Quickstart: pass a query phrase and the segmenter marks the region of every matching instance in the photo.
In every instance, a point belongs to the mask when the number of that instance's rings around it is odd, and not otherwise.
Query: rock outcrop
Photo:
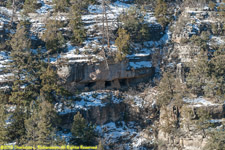
[[[81,89],[91,90],[98,89],[118,89],[131,86],[137,83],[154,77],[155,69],[151,64],[150,57],[149,55],[147,58],[141,57],[138,61],[136,60],[127,59],[121,62],[115,62],[112,60],[104,61],[93,63],[88,63],[76,62],[68,64],[61,65],[58,70],[59,76],[65,80],[65,84],[66,88],[70,91],[75,91]],[[146,62],[142,60],[147,59]]]
[[[194,105],[189,104],[187,105],[185,104],[182,108],[178,109],[177,108],[177,107],[171,105],[161,109],[160,112],[160,121],[159,119],[160,126],[158,134],[158,140],[163,142],[164,144],[160,145],[163,150],[163,146],[166,150],[180,150],[178,149],[187,150],[203,150],[207,143],[209,137],[205,135],[204,131],[199,129],[195,123],[193,122],[197,120],[199,116],[195,115],[197,111],[201,109],[202,110],[207,110],[211,116],[212,116],[213,120],[209,120],[207,121],[214,123],[216,127],[217,126],[221,125],[221,120],[222,122],[224,117],[225,119],[225,104],[211,105],[206,106]]]

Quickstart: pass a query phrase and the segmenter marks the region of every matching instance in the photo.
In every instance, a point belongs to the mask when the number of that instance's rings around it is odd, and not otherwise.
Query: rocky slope
[[[102,9],[100,4],[88,6],[88,13],[81,17],[89,34],[82,46],[72,46],[70,42],[66,42],[67,49],[60,54],[51,56],[50,61],[56,68],[59,75],[62,79],[62,83],[64,87],[74,94],[78,91],[81,91],[73,99],[62,103],[55,104],[55,107],[62,120],[61,126],[62,130],[58,134],[65,137],[68,141],[71,136],[70,129],[73,119],[74,114],[80,111],[85,118],[96,125],[96,130],[108,149],[123,150],[138,149],[183,150],[203,150],[208,140],[204,133],[198,130],[195,123],[198,119],[195,115],[199,109],[208,109],[214,120],[207,120],[215,125],[216,129],[224,122],[225,114],[225,104],[213,102],[204,98],[187,99],[183,99],[184,104],[180,109],[171,105],[160,109],[155,105],[157,90],[150,85],[155,77],[156,79],[161,69],[173,68],[183,83],[185,80],[185,63],[192,62],[200,51],[200,46],[194,44],[190,42],[192,35],[200,35],[204,31],[212,32],[206,44],[213,50],[215,46],[220,46],[225,44],[225,36],[213,33],[212,26],[216,24],[220,29],[220,22],[217,17],[218,12],[212,10],[207,6],[196,7],[177,5],[174,18],[165,30],[158,24],[153,11],[147,9],[146,15],[144,21],[148,23],[152,35],[151,40],[143,43],[134,43],[135,51],[129,55],[121,62],[116,62],[110,57],[105,58],[105,53],[109,54],[118,51],[113,38],[109,49],[106,44],[102,46],[108,51],[101,52],[102,42],[101,22],[102,16]],[[59,13],[53,17],[53,5],[43,0],[39,0],[41,7],[34,13],[29,13],[29,17],[31,24],[31,37],[33,48],[36,49],[36,45],[42,44],[40,38],[44,32],[46,21],[57,19],[63,22],[68,22],[68,13]],[[126,3],[126,1],[119,0],[111,3],[108,7],[107,12],[109,22],[110,32],[114,31],[118,27],[116,21],[121,13],[134,6],[133,2]],[[5,64],[10,61],[9,53],[4,50],[6,45],[1,44],[0,49],[0,89],[6,90],[10,88],[10,73],[2,72],[3,68],[7,67]],[[8,30],[12,10],[0,7],[0,42],[4,43],[9,33],[14,33],[14,30]],[[177,132],[163,130],[165,125],[172,124],[171,129],[176,126]],[[17,12],[16,20],[20,20],[21,15]],[[220,0],[216,5],[224,5]],[[69,32],[64,27],[63,32]]]

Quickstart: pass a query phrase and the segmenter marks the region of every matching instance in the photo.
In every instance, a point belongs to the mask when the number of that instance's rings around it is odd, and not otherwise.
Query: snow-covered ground
[[[129,66],[134,69],[147,68],[151,68],[152,66],[152,65],[151,61],[141,61],[139,62],[129,62]]]
[[[35,11],[39,14],[43,14],[48,13],[48,12],[53,10],[53,6],[49,5],[43,2],[45,1],[42,0],[38,0],[38,2],[42,4],[42,7],[39,9]]]
[[[150,47],[150,48],[154,47],[158,47],[163,45],[167,43],[171,38],[171,33],[168,28],[167,26],[167,30],[166,28],[165,33],[162,38],[158,41],[148,41],[144,42],[144,44],[146,47]]]
[[[130,101],[132,106],[136,106],[142,108],[144,107],[145,103],[144,99],[137,95],[135,96],[130,95],[126,95],[125,100],[126,100]]]
[[[103,107],[107,105],[105,104],[112,103],[119,103],[123,101],[123,99],[115,95],[115,92],[103,91],[94,91],[92,92],[84,92],[73,98],[74,100],[71,102],[68,101],[63,104],[64,103],[57,103],[55,106],[56,109],[59,114],[65,114],[75,112],[82,109],[85,110],[89,109],[91,107],[99,106]]]
[[[202,97],[197,97],[199,98],[191,99],[187,98],[183,99],[184,102],[190,104],[191,104],[195,107],[210,106],[218,106],[220,105],[209,101]]]
[[[126,150],[135,149],[133,150],[138,150],[141,146],[144,143],[148,141],[149,143],[149,139],[146,138],[141,135],[141,130],[140,132],[138,127],[137,127],[135,122],[130,122],[126,123],[123,121],[115,123],[116,122],[111,122],[102,126],[97,126],[96,129],[100,134],[101,138],[103,138],[107,145],[113,144],[113,145],[118,143],[122,144],[122,142],[124,142],[123,146]],[[125,142],[128,141],[130,142]]]

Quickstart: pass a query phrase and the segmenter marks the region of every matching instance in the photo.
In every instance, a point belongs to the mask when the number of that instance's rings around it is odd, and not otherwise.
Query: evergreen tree
[[[49,66],[47,68],[43,70],[43,72],[40,77],[41,81],[40,96],[42,98],[50,102],[55,102],[57,98],[61,97],[61,98],[65,96],[70,96],[71,94],[61,86],[58,84],[60,83],[56,82],[60,80],[59,77],[56,72],[51,65],[47,65]]]
[[[29,118],[25,120],[26,136],[26,143],[29,147],[30,146],[36,147],[37,145],[37,141],[38,137],[37,134],[39,129],[38,128],[38,123],[40,120],[38,110],[36,104],[35,100],[34,102],[33,100],[30,104],[30,116]]]
[[[93,4],[97,1],[95,0],[70,0],[70,3],[74,8],[71,9],[75,9],[82,13],[82,14],[86,12],[88,7],[90,4]]]
[[[8,93],[1,91],[0,92],[0,104],[7,104],[9,100],[9,93]]]
[[[81,18],[81,11],[79,7],[78,9],[76,5],[73,5],[70,10],[70,19],[69,26],[73,33],[72,40],[73,44],[76,44],[81,45],[85,39],[86,37],[86,32],[84,28],[84,25]]]
[[[225,97],[225,76],[224,78],[225,70],[225,54],[224,50],[217,50],[214,55],[214,56],[209,63],[208,80],[206,80],[206,86],[204,87],[204,91],[207,96],[211,97],[215,97],[218,99],[223,101]]]
[[[24,110],[22,105],[17,105],[16,109],[15,110],[12,114],[11,121],[12,121],[10,125],[8,127],[8,134],[9,132],[8,136],[10,140],[11,141],[15,141],[17,145],[21,145],[25,144],[26,141],[25,140],[26,131],[25,128],[25,119],[26,117],[25,110]]]
[[[69,6],[70,6],[70,1],[68,0],[54,0],[53,2],[55,5],[55,11],[58,12],[66,12],[67,11]]]
[[[157,97],[157,105],[161,106],[159,107],[166,106],[172,102],[174,103],[172,104],[178,107],[181,107],[182,105],[182,100],[185,94],[185,88],[180,82],[180,80],[175,78],[175,75],[169,72],[164,72],[163,76],[159,84],[158,89],[159,93]]]
[[[155,15],[157,19],[158,22],[164,27],[169,23],[170,19],[168,13],[167,6],[167,2],[166,4],[165,0],[157,0],[157,4],[155,10]]]
[[[28,35],[28,33],[26,31],[26,27],[21,25],[22,24],[18,24],[16,33],[13,36],[10,42],[12,49],[11,54],[10,54],[12,62],[10,62],[9,72],[12,72],[14,76],[13,77],[13,81],[12,92],[10,96],[10,100],[11,102],[19,104],[26,103],[26,101],[28,101],[27,97],[29,97],[29,93],[25,91],[27,84],[29,81],[27,82],[25,77],[27,76],[31,76],[30,71],[33,69],[29,68],[30,63],[32,63],[32,59],[28,59],[31,57],[30,45],[30,41]]]
[[[7,144],[9,140],[8,137],[8,129],[6,121],[8,118],[5,107],[3,104],[0,104],[0,145],[2,145]]]
[[[121,28],[118,31],[118,36],[115,42],[115,45],[118,47],[118,51],[116,55],[117,55],[116,57],[116,61],[122,61],[129,52],[129,44],[130,36],[127,32],[127,31]]]
[[[61,26],[60,22],[56,20],[50,20],[52,21],[48,21],[46,25],[46,30],[42,37],[42,40],[46,42],[46,47],[48,51],[48,53],[53,54],[59,52],[63,50],[65,44],[65,40],[61,32],[60,30],[59,32],[59,29]]]
[[[84,119],[80,113],[79,111],[74,117],[74,121],[72,126],[71,131],[75,141],[75,143],[80,144],[86,144],[90,145],[88,144],[93,144],[95,140],[95,135],[94,126],[90,124],[87,123],[85,119]]]
[[[196,124],[198,129],[203,131],[203,137],[206,137],[206,133],[207,134],[205,130],[211,127],[213,127],[213,122],[212,124],[209,120],[213,119],[212,118],[212,117],[209,112],[208,110],[203,110],[205,109],[201,108],[197,110],[197,115],[198,119],[196,121],[195,119],[195,124]]]
[[[138,9],[134,7],[131,7],[126,13],[120,16],[121,21],[123,22],[123,27],[130,35],[132,41],[137,42],[144,42],[144,41],[149,39],[150,36],[148,28],[148,25],[144,23],[144,16],[142,12]]]
[[[190,71],[187,78],[187,84],[188,86],[194,94],[202,95],[204,93],[204,89],[202,88],[206,85],[205,80],[206,82],[209,67],[208,66],[208,57],[206,53],[202,51],[201,52],[198,56],[196,62],[193,62],[191,65]]]
[[[26,15],[29,13],[34,12],[37,4],[37,1],[35,0],[25,0],[23,7],[23,14]]]
[[[209,150],[224,150],[225,140],[225,128],[223,124],[222,127],[222,128],[215,130],[210,132],[210,136],[209,141],[206,145],[204,149]]]
[[[44,73],[42,74],[40,78],[41,78],[41,82],[42,88],[40,90],[40,96],[46,100],[52,101],[51,102],[55,100],[55,95],[60,93],[60,91],[59,86],[58,86],[56,81],[58,77],[56,73],[51,67],[52,66],[48,66]]]
[[[40,119],[38,123],[37,124],[38,129],[37,134],[37,142],[40,146],[41,145],[49,146],[53,144],[55,135],[55,129],[57,117],[56,113],[52,104],[46,101],[44,101],[40,103],[39,110],[39,117]]]
[[[187,78],[187,83],[189,87],[195,94],[208,96],[209,97],[214,97],[220,100],[224,99],[224,95],[225,91],[224,89],[225,85],[225,80],[224,75],[225,69],[224,71],[225,59],[224,50],[220,51],[221,50],[217,50],[214,54],[214,55],[210,60],[207,55],[202,52],[198,57],[197,60],[192,66],[190,70],[190,72]]]
[[[13,35],[11,40],[10,41],[10,45],[12,49],[13,52],[18,52],[18,54],[21,50],[24,54],[27,50],[29,50],[31,43],[30,44],[29,34],[28,34],[26,26],[23,25],[19,23],[17,26],[17,29],[15,34]],[[19,56],[21,56],[20,54]],[[18,59],[20,59],[19,57]]]

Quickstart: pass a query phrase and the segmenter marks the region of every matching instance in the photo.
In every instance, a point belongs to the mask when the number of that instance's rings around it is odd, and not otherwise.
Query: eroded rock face
[[[91,107],[90,109],[86,110],[80,110],[80,112],[84,118],[96,125],[101,125],[105,124],[109,122],[114,122],[118,121],[123,120],[123,115],[125,111],[125,104],[123,103],[116,104],[114,103],[110,103],[103,107],[101,106]],[[73,122],[73,118],[76,113],[74,112],[75,113],[70,113],[62,115],[61,116],[62,120],[63,118],[62,124],[63,128],[68,129],[70,129]]]
[[[62,65],[62,66],[58,68],[58,73],[60,77],[64,79],[65,83],[64,85],[68,90],[73,92],[80,89],[94,90],[99,89],[109,88],[113,89],[114,88],[119,89],[122,87],[126,87],[131,85],[153,77],[155,72],[155,68],[150,66],[151,61],[144,61],[150,64],[147,67],[135,68],[130,67],[131,60],[130,62],[127,58],[125,61],[116,63],[117,62],[112,61],[108,61],[108,65],[105,61],[93,63],[74,63]],[[133,62],[138,64],[140,62]]]
[[[216,120],[224,118],[225,113],[224,104],[213,106],[208,106],[194,107],[190,105],[186,105],[179,109],[178,109],[174,106],[168,106],[160,110],[160,121],[159,119],[160,126],[158,134],[158,139],[164,143],[164,147],[166,147],[166,150],[176,150],[180,149],[185,150],[203,150],[206,145],[208,141],[208,136],[205,136],[202,130],[198,130],[196,124],[191,123],[191,121],[187,119],[194,116],[191,116],[199,109],[208,110],[213,119],[217,119]],[[193,114],[191,115],[190,116],[190,112],[186,112],[189,107],[190,109]],[[176,128],[175,132],[171,131],[170,132],[170,128],[174,128],[172,127]],[[167,129],[166,129],[162,127],[167,127]],[[194,119],[198,119],[196,118],[191,118]],[[174,126],[179,125],[176,127]]]

